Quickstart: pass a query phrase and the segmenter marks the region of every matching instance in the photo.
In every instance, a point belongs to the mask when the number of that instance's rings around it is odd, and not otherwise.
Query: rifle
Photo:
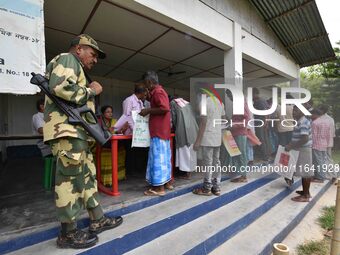
[[[33,76],[29,82],[38,86],[57,106],[62,112],[68,116],[68,120],[69,124],[82,126],[99,144],[104,145],[111,137],[111,133],[106,129],[99,125],[98,120],[94,112],[85,104],[79,107],[75,104],[71,103],[52,94],[49,90],[48,83],[50,82],[45,77],[40,74],[36,74],[32,72],[31,75]],[[87,113],[91,114],[96,123],[89,123],[82,118],[82,115]]]

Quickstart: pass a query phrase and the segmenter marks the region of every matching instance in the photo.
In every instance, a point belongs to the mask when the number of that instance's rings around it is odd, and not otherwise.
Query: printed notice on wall
[[[31,72],[41,73],[45,73],[45,49],[44,30],[43,7],[43,0],[0,0],[0,93],[25,94],[34,94],[41,90],[36,86],[30,84]]]

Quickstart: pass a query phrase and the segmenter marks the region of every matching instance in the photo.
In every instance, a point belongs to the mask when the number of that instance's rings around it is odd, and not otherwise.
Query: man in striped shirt
[[[302,177],[302,190],[296,192],[300,196],[293,197],[292,200],[298,202],[308,202],[311,196],[309,191],[311,179],[313,175],[312,166],[312,152],[311,145],[312,147],[311,128],[311,123],[304,115],[298,107],[294,106],[293,111],[293,118],[297,121],[297,125],[294,128],[291,142],[285,147],[285,151],[295,150],[299,151],[298,159],[296,165],[296,171],[293,175]]]
[[[327,151],[329,145],[329,141],[331,136],[331,124],[327,118],[323,118],[322,112],[318,109],[314,109],[312,112],[312,120],[313,118],[312,127],[312,146],[313,162],[315,169],[314,179],[311,181],[321,183],[324,181],[324,174],[322,174],[320,170],[325,169],[330,162],[329,157]]]
[[[321,105],[319,108],[323,116],[319,117],[328,121],[330,126],[330,130],[328,140],[327,153],[330,160],[332,161],[332,149],[334,145],[334,137],[336,136],[335,133],[335,124],[334,119],[330,116],[328,114],[329,107],[326,105]]]

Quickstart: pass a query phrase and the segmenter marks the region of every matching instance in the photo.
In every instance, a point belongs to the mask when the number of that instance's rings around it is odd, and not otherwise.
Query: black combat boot
[[[85,232],[79,229],[75,229],[63,234],[64,231],[61,232],[58,237],[57,242],[57,246],[60,248],[68,248],[79,249],[88,248],[93,246],[98,242],[98,238],[96,234],[90,233]]]
[[[103,217],[98,220],[92,220],[89,227],[89,232],[94,234],[98,234],[106,230],[108,230],[114,228],[118,226],[123,222],[123,218],[121,216],[115,217],[108,217],[104,215]]]

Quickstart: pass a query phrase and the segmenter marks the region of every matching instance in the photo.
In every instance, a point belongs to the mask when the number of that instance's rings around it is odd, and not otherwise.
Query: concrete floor
[[[318,241],[323,239],[326,232],[318,223],[317,219],[321,216],[322,212],[322,208],[326,206],[334,206],[336,198],[337,186],[333,184],[328,190],[318,201],[299,224],[294,229],[282,242],[288,246],[290,250],[290,255],[298,255],[297,250],[298,245],[303,244],[311,240]]]
[[[42,185],[43,181],[43,161],[41,157],[30,157],[32,158],[13,159],[9,160],[1,166],[0,179],[0,242],[15,236],[26,234],[28,232],[33,232],[37,229],[43,229],[59,225],[56,218],[54,199],[54,192],[44,190]],[[145,173],[133,173],[133,176],[126,175],[127,179],[119,182],[119,190],[121,195],[117,197],[110,196],[100,193],[102,208],[106,211],[111,211],[128,205],[135,202],[150,199],[143,194],[147,187],[145,179]],[[186,180],[177,178],[179,171],[175,171],[175,190],[191,185],[202,182],[203,178],[203,173],[194,172],[190,180]],[[87,213],[85,209],[81,217],[87,217]],[[262,173],[252,175],[254,177],[261,177]],[[227,174],[222,173],[222,176]]]
[[[19,234],[28,230],[33,230],[53,223],[57,224],[55,213],[54,196],[54,191],[46,191],[42,188],[43,168],[43,162],[41,158],[31,158],[29,159],[20,159],[7,162],[1,173],[0,184],[0,241],[10,234],[13,235]],[[106,210],[113,210],[130,203],[150,198],[144,196],[142,192],[146,189],[147,185],[144,179],[144,173],[132,176],[127,176],[127,180],[119,181],[119,190],[122,194],[118,197],[113,197],[100,193],[102,206]],[[193,173],[191,180],[176,179],[174,186],[178,189],[184,186],[202,181],[202,173]],[[83,216],[87,215],[85,210]]]

